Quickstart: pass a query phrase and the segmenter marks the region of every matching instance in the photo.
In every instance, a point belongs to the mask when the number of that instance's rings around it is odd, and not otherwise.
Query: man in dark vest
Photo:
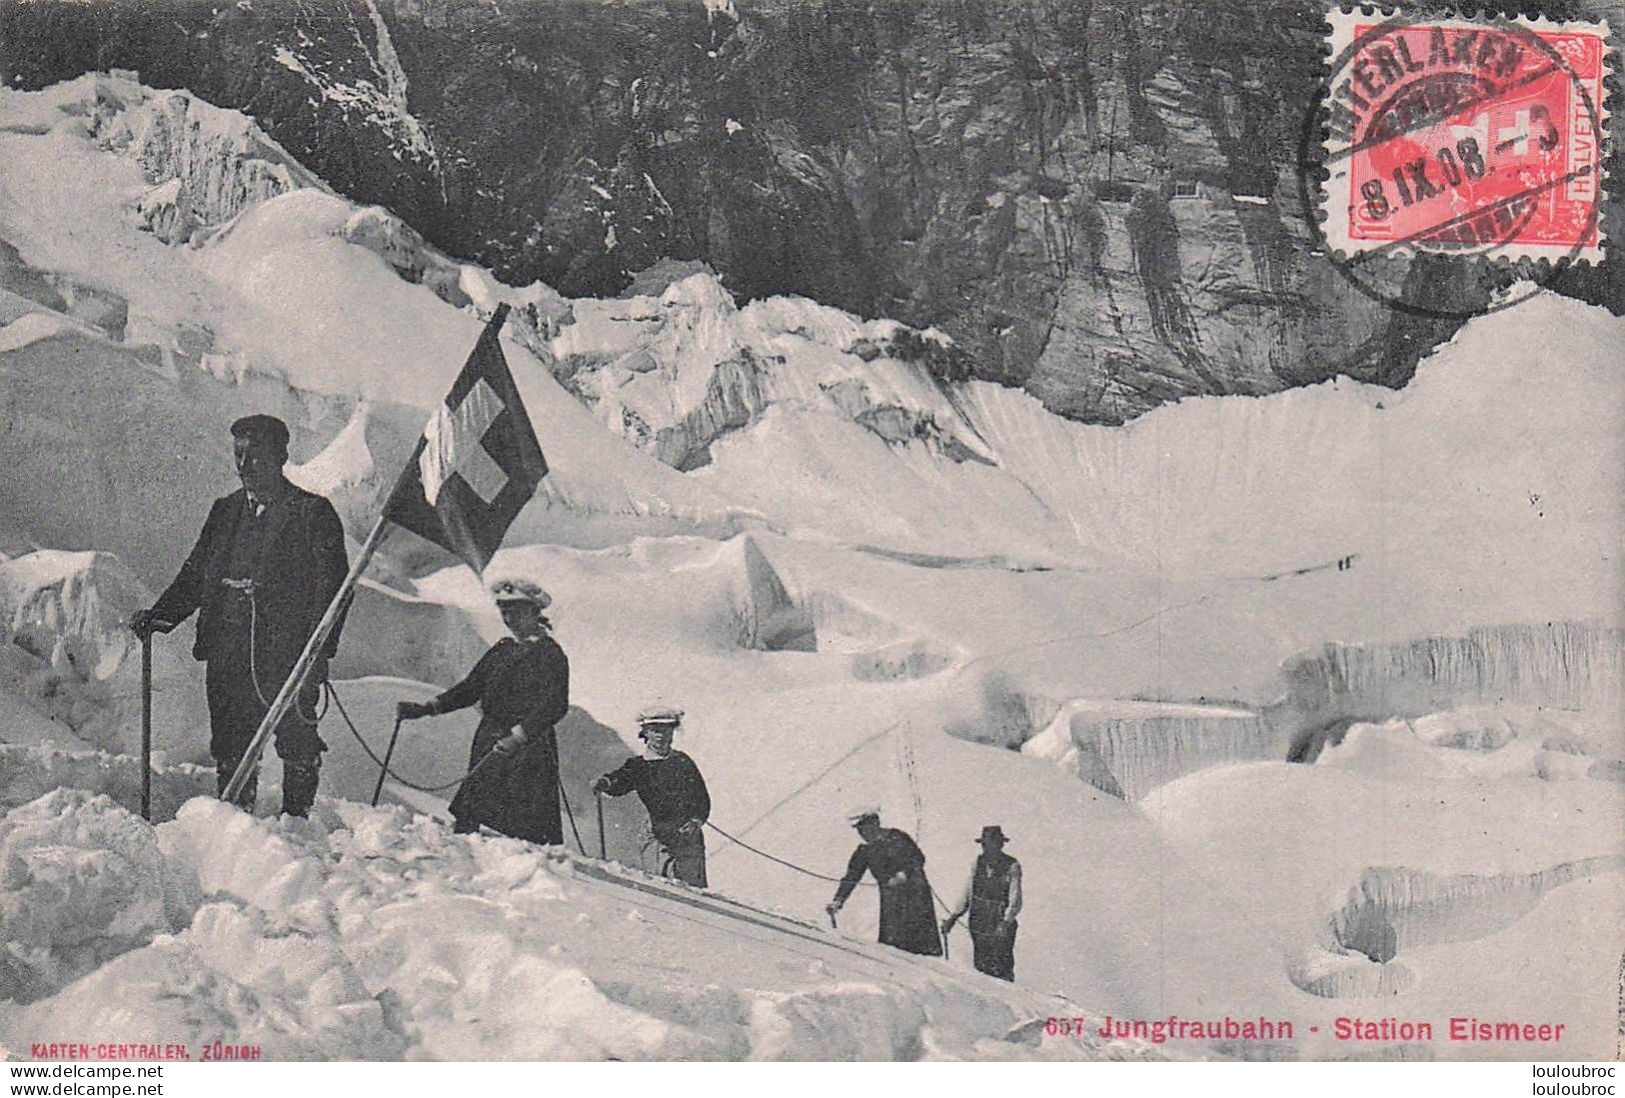
[[[978,858],[961,904],[942,924],[943,935],[948,934],[959,918],[969,911],[969,928],[973,943],[973,964],[978,971],[1008,981],[1014,980],[1014,944],[1018,927],[1017,918],[1022,906],[1021,866],[1017,860],[1002,852],[1007,840],[999,825],[983,827],[979,841],[983,852]]]
[[[673,738],[684,716],[681,710],[665,706],[651,706],[638,714],[639,736],[646,744],[645,755],[629,758],[620,768],[597,779],[591,786],[593,793],[619,796],[636,791],[648,812],[651,835],[649,843],[656,849],[659,874],[703,889],[708,886],[703,828],[712,806],[704,779],[691,757],[673,747]]]
[[[863,807],[848,815],[862,841],[850,858],[846,872],[826,910],[832,921],[866,871],[872,874],[879,887],[879,943],[922,955],[941,956],[943,951],[933,908],[933,894],[924,870],[925,857],[913,839],[901,830],[882,827],[877,807]]]
[[[131,628],[140,636],[172,630],[195,611],[199,613],[194,656],[206,664],[206,689],[219,791],[224,792],[249,743],[330,602],[341,588],[348,570],[343,527],[329,500],[296,487],[283,476],[290,432],[281,419],[253,414],[233,422],[234,458],[242,488],[215,501],[196,544],[175,579],[152,607],[132,615]],[[334,627],[290,709],[274,731],[276,751],[283,761],[283,813],[306,816],[316,796],[323,743],[316,730],[320,688],[338,644],[339,626]],[[257,770],[242,788],[237,804],[252,812],[257,794]]]

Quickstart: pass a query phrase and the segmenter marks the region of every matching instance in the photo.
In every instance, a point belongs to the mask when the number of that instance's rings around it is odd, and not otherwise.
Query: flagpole
[[[376,522],[363,543],[346,577],[309,638],[302,652],[262,720],[230,781],[220,795],[222,800],[234,801],[256,766],[267,741],[290,707],[322,648],[341,615],[346,602],[384,537],[390,522],[391,504],[414,473],[427,443],[425,437],[420,436],[417,446],[398,478]],[[500,331],[510,310],[508,303],[499,303],[487,323],[481,338]]]
[[[327,608],[255,733],[225,790],[221,794],[221,800],[234,801],[256,766],[266,741],[286,714],[338,619],[346,602],[387,532],[388,520],[381,514],[361,547],[343,583]]]

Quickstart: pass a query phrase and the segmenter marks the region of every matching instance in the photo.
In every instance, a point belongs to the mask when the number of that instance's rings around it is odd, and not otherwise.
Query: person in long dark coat
[[[253,736],[349,571],[342,525],[330,501],[291,484],[282,473],[288,450],[289,431],[281,419],[255,414],[233,422],[234,459],[243,487],[214,502],[197,542],[176,577],[152,607],[134,614],[129,625],[140,636],[172,630],[194,612],[199,614],[193,655],[206,664],[205,681],[211,728],[210,752],[216,763],[218,788],[223,795]],[[294,816],[306,816],[316,795],[324,743],[317,733],[319,692],[339,643],[342,615],[324,644],[294,703],[274,731],[274,745],[284,765],[282,811]],[[237,797],[238,805],[252,812],[257,797],[257,767]]]
[[[704,779],[691,757],[673,747],[673,737],[683,718],[681,710],[665,706],[652,706],[639,713],[640,737],[647,744],[647,755],[631,757],[614,771],[595,780],[591,791],[617,797],[636,791],[649,814],[650,836],[644,852],[652,845],[657,851],[659,874],[704,889],[708,884],[703,826],[709,816],[711,802]]]
[[[880,889],[879,943],[914,953],[932,956],[942,956],[942,944],[933,906],[933,894],[924,870],[925,857],[913,839],[901,830],[882,827],[877,809],[863,809],[849,816],[862,841],[854,852],[833,899],[825,909],[833,920],[866,871],[872,874]]]
[[[1017,919],[1023,905],[1021,865],[1017,860],[1004,852],[1006,837],[998,825],[985,826],[978,841],[984,851],[977,859],[959,907],[943,921],[942,930],[946,936],[960,917],[969,912],[969,929],[973,942],[973,964],[978,971],[1008,981],[1014,981],[1014,946],[1019,927]]]
[[[559,796],[559,755],[554,726],[568,711],[569,665],[564,652],[550,634],[550,626],[543,613],[552,600],[539,586],[524,580],[504,580],[492,588],[504,621],[514,637],[499,640],[478,662],[466,678],[426,703],[401,701],[396,710],[401,720],[444,714],[479,704],[483,713],[471,745],[468,774],[450,805],[457,832],[473,832],[484,826],[508,836],[546,845],[563,843]]]

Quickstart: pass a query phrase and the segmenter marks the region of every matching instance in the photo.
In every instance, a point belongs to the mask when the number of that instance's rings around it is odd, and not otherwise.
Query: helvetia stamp
[[[1401,14],[1335,9],[1329,13],[1327,79],[1306,135],[1320,138],[1320,225],[1328,248],[1356,281],[1373,259],[1434,255],[1479,262],[1600,261],[1606,229],[1600,217],[1607,122],[1604,82],[1610,31],[1605,23]]]

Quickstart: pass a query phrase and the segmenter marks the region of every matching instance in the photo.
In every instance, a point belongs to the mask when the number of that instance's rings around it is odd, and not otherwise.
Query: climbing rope
[[[842,883],[845,878],[830,876],[786,860],[745,842],[722,829],[709,821],[705,821],[705,826],[724,839],[760,857],[794,871],[813,878],[833,883]],[[952,909],[928,882],[928,889],[936,903],[947,913],[952,913]],[[879,887],[878,883],[872,880],[859,880],[858,885],[868,887]]]
[[[1083,640],[1102,639],[1133,631],[1163,616],[1204,603],[1224,593],[1225,587],[1216,588],[1172,606],[1164,607],[1130,622],[1101,631],[1073,633],[1015,646],[1000,651],[985,653],[965,661],[954,668],[956,673],[985,662],[1020,653]],[[882,728],[854,745],[837,758],[764,810],[742,833],[749,833],[797,797],[812,787],[864,748],[908,723],[906,717]],[[1359,554],[1352,554],[1332,561],[1289,571],[1230,578],[1228,583],[1267,583],[1335,568],[1340,571],[1350,570]]]
[[[326,692],[344,720],[354,738],[371,760],[399,783],[417,791],[427,793],[441,793],[462,783],[483,767],[496,752],[490,751],[472,768],[451,782],[436,786],[423,786],[403,777],[388,767],[371,748],[366,742],[351,719],[330,683],[326,685]]]
[[[832,762],[768,808],[754,821],[743,829],[743,834],[753,830],[781,808],[821,780],[845,762],[870,744],[907,723],[905,718],[883,728],[856,744]]]
[[[388,767],[368,745],[344,707],[330,682],[324,685],[333,706],[337,708],[354,738],[374,764],[401,784],[418,791],[428,793],[443,792],[461,784],[476,773],[498,753],[494,748],[486,753],[477,764],[455,780],[438,786],[425,786],[410,781]],[[558,791],[576,843],[583,857],[587,854],[556,764],[555,773]]]
[[[1298,577],[1333,569],[1340,571],[1350,571],[1359,554],[1355,553],[1319,564],[1279,572],[1226,578],[1225,584],[1172,606],[1162,607],[1136,620],[1101,631],[1071,633],[976,656],[959,665],[958,671],[989,660],[1081,640],[1104,639],[1135,630],[1163,616],[1204,603],[1227,592],[1231,584],[1258,583],[1269,583],[1286,578]]]
[[[272,703],[266,697],[257,672],[257,598],[253,580],[235,580],[227,579],[222,581],[226,587],[242,592],[248,598],[250,613],[249,650],[249,662],[250,678],[259,702],[269,711]],[[307,716],[300,705],[299,694],[295,693],[293,703],[295,714],[305,723],[316,727],[325,716],[328,709],[327,703],[313,716]],[[324,694],[324,702],[332,697],[330,686]]]
[[[1169,607],[1164,607],[1133,621],[1104,630],[1054,637],[975,657],[959,665],[957,671],[997,658],[1079,640],[1105,638],[1135,630],[1165,615],[1209,601],[1223,593],[1224,587],[1214,589]],[[742,831],[748,833],[873,742],[910,724],[905,718],[888,725],[860,741],[769,807]],[[1236,578],[1230,582],[1266,583],[1335,568],[1339,571],[1351,570],[1358,553],[1332,561],[1294,570]],[[839,883],[843,878],[832,877],[788,861],[751,845],[706,821],[706,825],[727,841],[767,860],[816,879]],[[923,824],[923,801],[917,783],[912,745],[899,745],[899,761],[909,785],[909,792],[918,817],[917,832]],[[932,887],[934,901],[947,913],[953,911]],[[878,887],[873,881],[860,881],[863,885]]]
[[[840,883],[843,878],[826,875],[783,859],[749,844],[725,831],[707,820],[704,825],[726,840],[760,857],[810,877],[834,883]],[[862,880],[858,884],[869,887],[879,887],[874,881]]]

